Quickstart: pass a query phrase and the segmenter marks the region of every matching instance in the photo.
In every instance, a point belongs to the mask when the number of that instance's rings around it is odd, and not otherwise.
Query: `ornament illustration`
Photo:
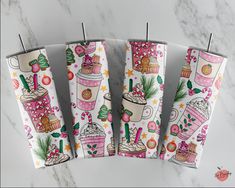
[[[68,70],[68,75],[67,75],[69,80],[72,80],[74,77],[74,75],[72,71]]]
[[[34,77],[30,76],[26,78],[22,75],[20,75],[20,78],[24,86],[22,90],[23,94],[21,95],[20,100],[28,114],[33,124],[36,131],[37,132],[50,132],[59,128],[60,128],[60,121],[55,115],[50,104],[50,98],[48,94],[48,91],[39,84],[38,85],[36,73]]]
[[[142,131],[142,127],[137,130],[137,128],[129,129],[129,125],[127,122],[125,125],[125,137],[123,137],[121,143],[119,143],[119,155],[124,156],[130,157],[145,158],[146,156],[146,147],[142,141],[140,137]]]
[[[217,167],[218,171],[215,173],[215,177],[220,181],[223,182],[227,180],[229,176],[231,176],[232,173],[225,169],[220,168],[222,167]]]
[[[51,78],[49,76],[45,75],[44,75],[42,79],[42,83],[45,85],[49,85],[51,82]]]
[[[140,119],[149,119],[152,115],[153,110],[151,106],[145,105],[147,104],[147,100],[153,97],[157,92],[158,91],[156,87],[155,86],[156,82],[155,77],[147,78],[145,77],[147,76],[142,75],[141,79],[141,83],[138,83],[132,88],[130,85],[132,85],[132,81],[129,80],[129,91],[128,93],[124,93],[123,96],[123,105],[124,109],[128,109],[132,114],[130,117],[130,121],[137,122],[142,120]],[[147,109],[149,112],[147,116],[144,116],[143,114]]]
[[[148,42],[140,41],[142,42],[129,42],[131,46],[132,52],[132,60],[133,65],[132,65],[134,70],[139,72],[148,74],[153,73],[157,74],[159,71],[159,65],[157,61],[158,54],[157,49],[157,45],[156,43]]]
[[[174,152],[176,150],[177,146],[175,142],[176,141],[172,141],[168,143],[167,146],[167,150],[170,152]]]
[[[94,122],[92,122],[92,117],[90,113],[88,112],[83,112],[81,115],[81,119],[84,120],[86,115],[88,119],[88,123],[83,126],[80,132],[79,139],[81,141],[83,149],[84,155],[84,156],[89,158],[92,157],[102,157],[104,156],[105,138],[106,137],[104,129],[98,124]]]
[[[75,57],[72,50],[70,50],[72,49],[68,47],[66,50],[66,55],[67,65],[71,65],[71,64],[75,63]]]
[[[200,51],[199,54],[198,60],[197,67],[195,75],[195,79],[194,79],[197,84],[201,86],[208,87],[212,86],[212,85],[217,74],[223,61],[224,61],[224,58],[220,56],[212,54],[206,52]]]
[[[149,149],[153,149],[156,148],[157,144],[156,140],[152,138],[147,141],[147,146]]]
[[[179,131],[179,126],[177,124],[173,124],[172,126],[171,124],[170,133],[171,135],[176,136],[178,135]]]

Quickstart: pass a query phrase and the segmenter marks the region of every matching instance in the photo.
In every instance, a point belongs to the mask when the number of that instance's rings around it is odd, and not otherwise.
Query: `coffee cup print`
[[[71,150],[66,149],[70,147],[68,139],[68,136],[58,101],[54,83],[47,56],[46,50],[43,47],[38,49],[28,50],[28,52],[24,52],[11,55],[7,57],[7,61],[15,93],[27,138],[29,143],[32,156],[35,168],[40,168],[54,165],[65,162],[72,158]]]
[[[123,100],[122,104],[124,108],[131,112],[133,114],[130,117],[130,121],[137,122],[141,121],[143,119],[148,119],[152,116],[153,110],[151,106],[147,105],[146,106],[147,102],[143,100],[137,100],[140,98],[137,98],[134,96],[128,93],[124,93],[123,96]],[[147,110],[148,114],[144,115],[143,115]]]
[[[96,104],[97,97],[99,90],[101,82],[103,79],[103,77],[101,73],[99,74],[85,74],[81,72],[81,70],[80,69],[76,76],[77,78],[77,106],[82,110],[84,110],[89,111],[94,109]]]
[[[144,41],[130,41],[131,48],[132,52],[132,66],[135,71],[138,71],[142,73],[151,74],[155,73],[156,75],[159,71],[159,68],[160,66],[158,62],[158,58],[157,43],[148,42]],[[163,56],[163,54],[160,55]]]
[[[193,135],[195,131],[199,129],[199,127],[206,122],[210,118],[211,110],[210,103],[209,105],[208,101],[203,98],[199,97],[196,98],[191,100],[187,105],[185,110],[178,123],[180,130],[177,136],[181,139],[183,140],[187,140],[188,139]]]
[[[197,67],[195,75],[195,81],[198,85],[206,87],[211,87],[220,68],[220,67],[224,60],[224,57],[209,53],[208,53],[204,51],[200,51],[199,54],[198,58]]]
[[[24,88],[22,89],[22,93],[23,93],[20,98],[20,100],[28,114],[33,124],[36,131],[37,132],[50,132],[57,129],[61,127],[60,122],[55,115],[53,110],[50,104],[50,98],[46,89],[39,84],[37,84],[36,89],[34,85],[35,83],[34,77],[30,76],[25,79],[29,87],[30,91]]]
[[[88,123],[83,126],[80,134],[79,139],[81,142],[83,148],[84,156],[88,158],[99,157],[104,157],[105,140],[106,136],[104,129],[97,123],[93,122],[92,121],[92,115],[88,112],[83,112],[81,115],[81,119],[84,120],[86,116],[88,119]]]

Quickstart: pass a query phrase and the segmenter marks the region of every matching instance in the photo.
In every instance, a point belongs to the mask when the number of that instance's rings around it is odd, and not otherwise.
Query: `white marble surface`
[[[1,7],[1,181],[1,186],[94,186],[235,186],[235,159],[234,155],[235,133],[235,79],[234,75],[235,67],[235,1],[229,0],[197,0],[161,1],[151,0],[147,1],[135,0],[121,0],[117,1],[103,0],[98,1],[92,0],[20,0],[1,0]],[[62,44],[67,41],[82,39],[82,34],[80,25],[83,20],[86,24],[88,38],[112,38],[116,39],[145,38],[145,22],[150,21],[150,39],[162,40],[189,46],[206,47],[208,34],[212,31],[215,35],[212,50],[228,55],[229,61],[225,73],[222,89],[214,113],[207,141],[199,169],[190,169],[158,160],[145,160],[122,158],[116,157],[99,159],[83,160],[76,159],[64,164],[45,169],[35,170],[32,163],[18,108],[16,102],[5,60],[5,56],[22,49],[16,34],[21,33],[25,40],[26,47],[29,48],[44,45],[48,45],[49,58],[54,69],[54,76],[57,83],[57,90],[63,107],[65,116],[69,118],[68,102],[66,98],[68,88],[66,84],[64,71],[65,67],[64,62],[63,45],[50,46],[53,44]],[[108,59],[111,64],[111,80],[117,99],[113,106],[118,106],[120,99],[118,91],[122,83],[122,74],[124,63],[123,41],[108,40],[109,48]],[[170,44],[168,53],[167,72],[168,78],[166,79],[167,93],[164,97],[169,99],[172,95],[170,91],[174,89],[173,85],[184,55],[184,48]],[[228,170],[233,174],[224,182],[220,182],[214,177],[218,166]],[[164,103],[165,118],[169,112],[170,103]],[[115,130],[118,130],[118,118],[116,115]]]

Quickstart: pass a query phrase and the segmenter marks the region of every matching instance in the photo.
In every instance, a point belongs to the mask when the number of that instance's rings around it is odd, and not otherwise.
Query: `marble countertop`
[[[235,160],[233,146],[235,142],[235,112],[234,108],[235,102],[235,79],[233,75],[235,70],[235,21],[235,1],[229,0],[196,0],[161,1],[151,0],[147,1],[135,0],[121,0],[117,1],[103,0],[98,1],[90,0],[39,0],[1,0],[1,7],[1,180],[1,186],[23,186],[27,187],[60,186],[158,186],[235,186],[234,168]],[[5,56],[22,50],[18,39],[18,32],[24,37],[26,48],[41,46],[46,46],[51,64],[54,69],[54,78],[56,83],[58,95],[64,109],[64,116],[69,117],[67,110],[69,106],[67,87],[65,76],[65,58],[63,52],[65,42],[82,39],[81,21],[86,23],[87,38],[113,38],[107,40],[109,48],[107,56],[113,70],[112,87],[117,99],[114,106],[120,102],[120,89],[122,85],[122,74],[125,59],[123,49],[124,41],[118,40],[133,38],[145,39],[145,24],[147,20],[150,24],[150,39],[155,40],[169,41],[169,45],[166,75],[172,75],[171,79],[166,79],[167,93],[165,97],[172,97],[170,92],[175,82],[174,77],[177,73],[176,69],[181,67],[180,61],[184,58],[186,46],[196,46],[202,48],[207,46],[209,32],[214,32],[214,39],[210,50],[228,55],[229,59],[225,72],[221,93],[216,105],[208,136],[200,166],[198,170],[182,167],[168,162],[157,160],[146,160],[115,157],[83,160],[75,159],[61,165],[38,170],[34,169],[30,153],[27,147],[27,142],[11,83],[10,75],[5,62]],[[217,166],[232,172],[226,181],[222,182],[215,177],[215,173],[218,171]],[[169,114],[170,104],[165,103],[162,107],[166,109],[166,118]],[[118,120],[116,117],[115,131],[118,136]],[[163,126],[167,123],[163,119]],[[179,46],[173,43],[182,44]]]

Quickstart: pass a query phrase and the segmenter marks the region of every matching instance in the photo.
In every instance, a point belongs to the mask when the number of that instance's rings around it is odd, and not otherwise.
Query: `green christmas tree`
[[[38,56],[38,62],[41,69],[42,70],[47,70],[45,69],[49,67],[48,60],[47,60],[45,55],[41,54]]]
[[[174,101],[177,102],[183,99],[187,94],[188,93],[184,91],[185,83],[185,81],[183,80],[179,82],[177,86],[177,89]]]
[[[151,78],[148,78],[145,76],[143,74],[140,80],[143,87],[144,97],[147,100],[153,97],[158,91],[159,90],[155,87],[156,83],[155,77],[152,76]]]
[[[98,114],[97,118],[103,120],[101,121],[106,121],[108,114],[108,109],[106,105],[102,105],[98,113]]]
[[[73,57],[75,57],[72,50],[70,49],[72,48],[68,48],[67,50],[66,48],[66,55],[67,65],[71,65],[71,64],[75,63],[75,58]]]

